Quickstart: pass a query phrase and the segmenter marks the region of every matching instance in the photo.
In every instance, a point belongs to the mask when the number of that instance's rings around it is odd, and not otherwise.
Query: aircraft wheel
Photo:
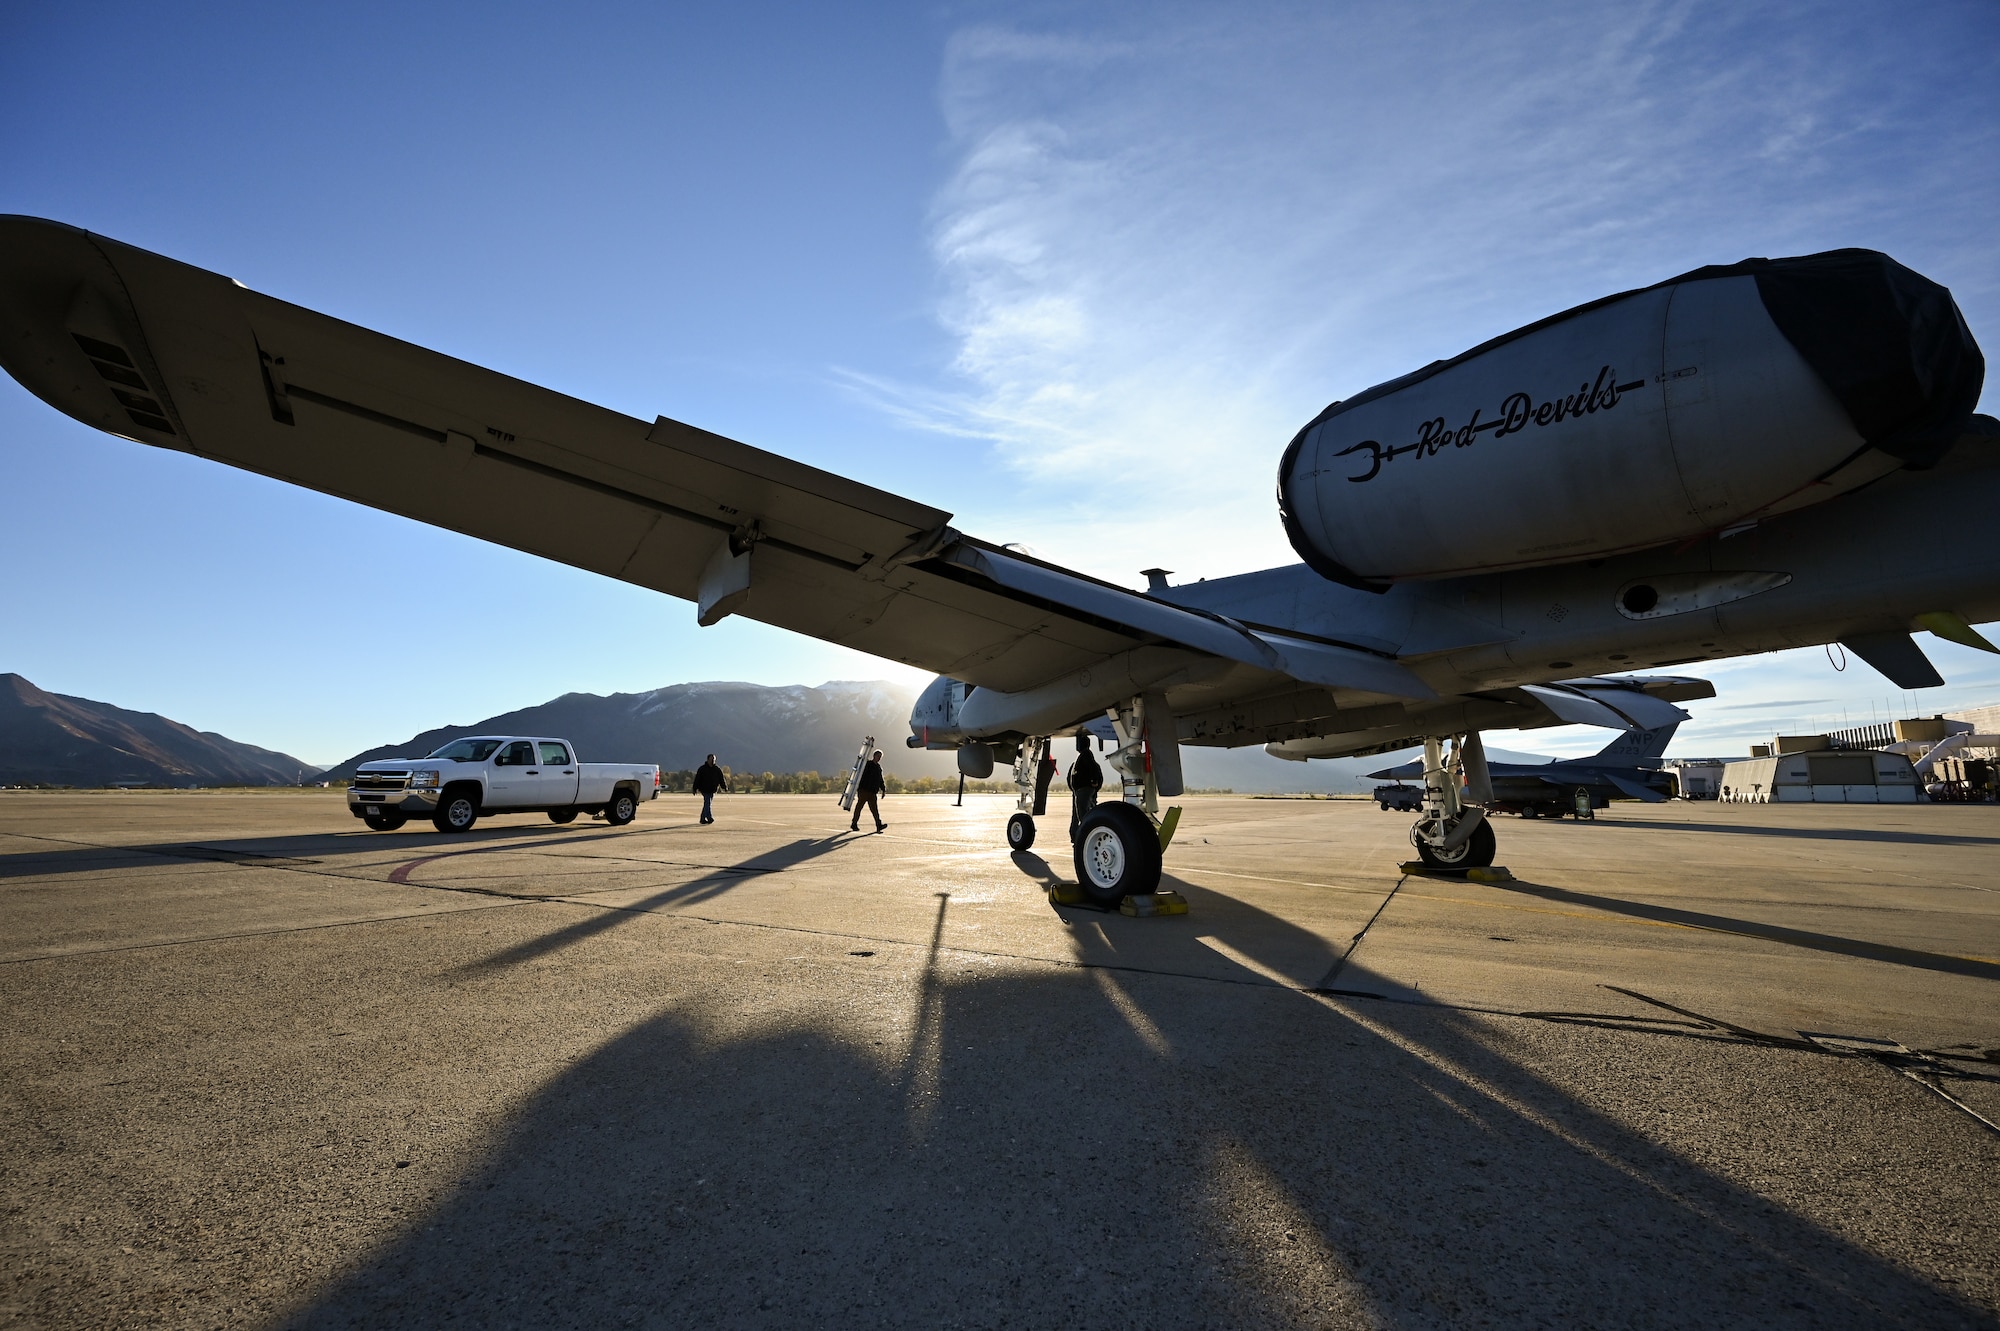
[[[1141,811],[1122,801],[1098,806],[1083,818],[1075,844],[1074,863],[1080,888],[1094,905],[1114,907],[1127,895],[1150,893],[1157,889],[1162,868],[1158,831]]]
[[[1006,830],[1006,837],[1010,850],[1017,852],[1029,850],[1035,842],[1036,834],[1036,827],[1032,816],[1023,812],[1017,812],[1009,818]]]
[[[575,820],[578,815],[578,810],[574,807],[549,810],[547,816],[552,823],[559,824],[567,824]]]
[[[1489,819],[1483,819],[1466,841],[1451,850],[1445,851],[1432,846],[1423,834],[1424,821],[1412,826],[1410,838],[1422,862],[1430,868],[1458,869],[1491,866],[1497,851],[1497,839]]]
[[[394,831],[405,825],[407,817],[399,811],[387,810],[367,810],[363,816],[363,821],[370,830],[382,832]]]
[[[446,790],[432,819],[435,829],[445,833],[463,833],[471,830],[479,816],[478,796],[473,789]]]

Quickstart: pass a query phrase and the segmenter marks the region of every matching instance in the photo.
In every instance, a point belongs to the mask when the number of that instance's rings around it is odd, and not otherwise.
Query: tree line
[[[817,771],[781,773],[737,773],[725,764],[723,769],[733,793],[814,794],[839,795],[845,788],[849,773],[823,774]],[[922,777],[906,779],[885,772],[886,791],[890,794],[956,794],[958,787],[958,777]],[[661,793],[692,793],[694,771],[690,769],[661,769]],[[1012,781],[967,779],[964,789],[970,793],[1013,793]]]

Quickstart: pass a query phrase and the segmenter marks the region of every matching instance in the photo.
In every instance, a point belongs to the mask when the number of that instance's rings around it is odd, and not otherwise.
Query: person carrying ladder
[[[881,767],[882,751],[875,750],[862,768],[855,791],[855,800],[850,830],[859,831],[859,818],[864,807],[875,820],[875,830],[878,834],[886,829],[879,810],[879,799],[885,788],[885,779]]]

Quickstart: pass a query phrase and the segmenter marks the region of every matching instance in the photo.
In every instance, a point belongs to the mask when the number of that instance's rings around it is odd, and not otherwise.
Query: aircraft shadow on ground
[[[687,1000],[628,1029],[550,1080],[435,1207],[314,1296],[288,1322],[298,1328],[457,1323],[579,1325],[800,1324],[1287,1326],[1355,1321],[1383,1325],[1994,1325],[1989,1313],[1631,1130],[1534,1072],[1521,1033],[1445,1008],[1385,1002],[1340,1005],[1240,970],[1230,985],[1170,972],[1214,966],[1184,922],[1104,918],[1087,965],[992,974],[942,946],[950,895],[939,892],[936,923],[895,1034],[830,1020],[822,992],[779,986],[761,994],[753,1027],[724,998]],[[1240,901],[1225,931],[1245,957],[1336,962],[1334,947]],[[1150,929],[1158,975],[1118,968],[1122,945]]]
[[[1849,841],[1930,846],[2000,846],[2000,835],[1989,836],[1858,828],[1818,827],[1787,827],[1763,825],[1654,820],[1628,821],[1607,818],[1592,822],[1592,829],[1607,832],[1669,830],[1690,832],[1821,841]]]
[[[646,913],[694,906],[722,895],[754,879],[793,868],[853,843],[851,838],[837,835],[823,838],[803,838],[772,850],[762,852],[736,865],[712,868],[692,880],[663,887],[637,900],[599,907],[595,913],[460,969],[465,972],[489,971],[519,965],[612,930]]]
[[[1550,886],[1515,879],[1486,885],[1494,890],[1530,896],[1553,902],[1582,906],[1614,914],[1781,944],[1792,947],[1883,962],[1912,968],[2000,981],[2000,963],[1797,929],[1779,925]]]
[[[682,824],[621,828],[523,823],[479,826],[469,832],[452,835],[410,832],[380,833],[360,831],[323,832],[255,837],[224,837],[123,845],[96,845],[50,850],[29,850],[0,855],[0,880],[79,873],[101,873],[125,863],[136,865],[165,861],[280,867],[315,865],[338,870],[344,858],[408,852],[411,859],[453,856],[475,851],[542,850],[551,842],[582,845],[651,832],[681,830]]]

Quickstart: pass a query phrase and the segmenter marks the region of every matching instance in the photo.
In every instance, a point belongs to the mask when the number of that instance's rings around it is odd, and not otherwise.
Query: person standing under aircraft
[[[856,787],[856,797],[850,830],[859,832],[859,818],[863,809],[867,809],[875,820],[875,832],[879,833],[887,829],[879,811],[879,798],[887,787],[881,766],[882,751],[876,749],[865,764]]]
[[[1079,733],[1076,738],[1078,755],[1068,772],[1067,783],[1072,793],[1072,817],[1070,827],[1070,840],[1075,841],[1081,821],[1095,806],[1104,782],[1102,771],[1093,754],[1091,736]]]
[[[700,820],[701,824],[711,824],[715,821],[712,812],[712,800],[717,790],[728,790],[727,778],[717,763],[715,754],[710,753],[695,774],[693,780],[693,790],[702,796],[703,803]]]

